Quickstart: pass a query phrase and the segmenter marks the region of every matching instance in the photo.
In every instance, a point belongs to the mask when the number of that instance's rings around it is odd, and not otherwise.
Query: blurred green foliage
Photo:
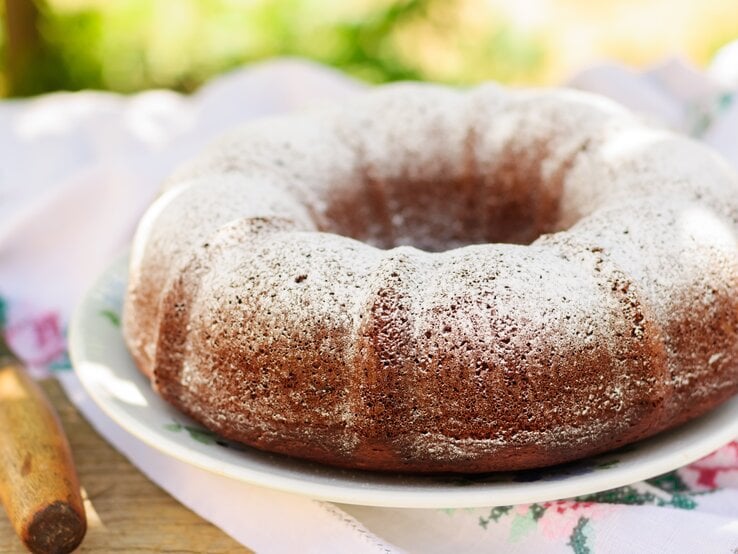
[[[55,90],[106,89],[125,93],[158,86],[190,92],[208,78],[242,64],[277,56],[299,56],[325,63],[374,83],[406,79],[427,79],[458,83],[473,82],[490,78],[506,81],[523,81],[537,74],[545,61],[543,44],[534,36],[529,36],[502,21],[470,31],[468,22],[460,18],[456,0],[343,1],[295,0],[135,0],[123,1],[37,0],[37,45],[22,64],[23,71],[9,71],[7,31],[0,31],[0,51],[4,65],[0,65],[0,94],[29,95]],[[32,0],[4,0],[18,3]]]

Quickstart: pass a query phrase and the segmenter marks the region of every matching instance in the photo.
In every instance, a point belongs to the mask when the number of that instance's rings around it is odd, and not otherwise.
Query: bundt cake
[[[547,466],[599,453],[649,436],[702,414],[734,395],[738,386],[738,180],[726,164],[695,141],[646,125],[612,101],[569,90],[510,90],[490,84],[463,92],[435,85],[401,84],[379,88],[336,109],[262,120],[233,133],[170,179],[141,222],[133,242],[124,319],[125,339],[137,364],[163,398],[219,435],[262,449],[344,467],[415,472],[482,472]]]

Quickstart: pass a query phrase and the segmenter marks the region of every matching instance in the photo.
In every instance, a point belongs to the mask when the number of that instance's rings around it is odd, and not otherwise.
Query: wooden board
[[[88,522],[87,536],[77,552],[97,553],[126,552],[236,553],[250,552],[224,533],[183,506],[149,480],[95,432],[68,400],[56,379],[43,381],[42,386],[59,414],[70,441],[82,486]],[[0,508],[0,552],[21,553],[26,551],[15,536],[7,519]]]

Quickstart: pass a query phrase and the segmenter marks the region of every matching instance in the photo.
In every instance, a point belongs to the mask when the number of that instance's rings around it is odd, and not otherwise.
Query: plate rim
[[[353,483],[341,483],[340,478],[321,478],[324,482],[318,482],[244,466],[203,453],[141,421],[114,403],[110,403],[80,368],[85,361],[85,321],[92,315],[91,306],[100,304],[94,296],[118,278],[126,283],[128,252],[117,258],[98,276],[77,305],[70,320],[68,336],[70,362],[82,386],[97,407],[119,427],[150,447],[179,461],[237,481],[321,500],[355,505],[400,508],[476,508],[549,501],[591,494],[628,485],[678,469],[709,454],[738,437],[738,417],[733,425],[726,425],[705,437],[693,436],[696,432],[686,433],[690,446],[687,452],[670,452],[661,457],[645,461],[635,468],[595,471],[561,480],[525,482],[482,482],[433,491],[415,487],[392,485],[361,487]],[[671,435],[685,434],[689,427],[715,419],[723,412],[738,412],[738,395],[695,420],[634,444],[643,444],[666,440]],[[561,488],[577,489],[562,496]],[[433,483],[429,481],[428,488],[433,489]],[[334,469],[318,463],[323,468]],[[169,405],[159,398],[165,407]]]

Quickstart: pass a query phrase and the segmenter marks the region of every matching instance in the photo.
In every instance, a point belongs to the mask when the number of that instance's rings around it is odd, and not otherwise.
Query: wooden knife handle
[[[38,386],[26,373],[20,362],[11,355],[0,352],[0,499],[15,530],[28,549],[36,553],[66,553],[76,549],[86,533],[86,519],[77,476],[68,442],[60,423],[49,402]]]

